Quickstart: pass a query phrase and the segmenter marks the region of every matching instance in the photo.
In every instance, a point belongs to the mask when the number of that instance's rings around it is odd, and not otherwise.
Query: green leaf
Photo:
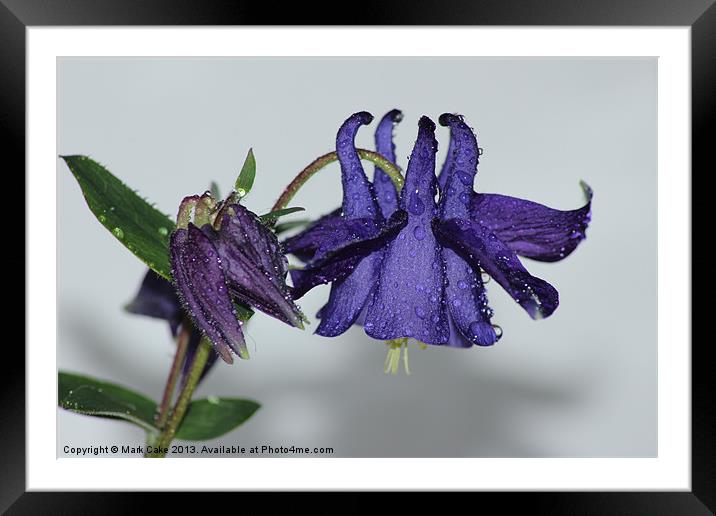
[[[82,414],[100,417],[125,420],[137,425],[148,431],[155,432],[154,419],[157,407],[154,401],[140,394],[118,385],[71,373],[60,371],[58,375],[58,405],[67,410]]]
[[[210,191],[215,199],[220,199],[221,197],[220,193],[220,189],[218,185],[214,180],[210,184]]]
[[[300,220],[291,221],[279,224],[276,225],[273,229],[275,234],[277,235],[295,228],[303,226],[311,222],[309,219],[298,219]]]
[[[169,236],[174,229],[175,224],[170,218],[159,211],[123,183],[97,162],[85,156],[60,156],[66,163],[78,182],[90,209],[100,222],[126,247],[153,270],[166,279],[171,280],[171,271],[169,259]]]
[[[265,224],[271,224],[275,222],[279,218],[296,212],[305,211],[305,208],[301,207],[292,207],[273,211],[260,216],[261,221]]]
[[[252,188],[254,182],[256,170],[256,164],[254,155],[252,149],[249,149],[247,156],[239,175],[235,183],[235,189],[239,197],[243,197],[247,195]]]
[[[255,313],[253,309],[246,305],[239,303],[234,302],[233,304],[236,311],[237,318],[241,321],[244,322],[248,321]]]
[[[248,419],[260,408],[260,404],[251,400],[235,398],[224,398],[210,397],[206,399],[192,401],[178,430],[175,437],[182,440],[206,440],[215,438],[225,434],[236,428]]]

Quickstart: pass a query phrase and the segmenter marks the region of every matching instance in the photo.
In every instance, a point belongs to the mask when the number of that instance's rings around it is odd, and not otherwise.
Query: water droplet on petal
[[[115,227],[112,231],[113,234],[119,239],[123,239],[124,237],[124,233],[122,229],[118,227]]]
[[[473,177],[465,171],[459,170],[456,173],[459,179],[464,185],[468,186],[472,186],[473,182]]]
[[[498,340],[502,337],[503,333],[502,329],[500,326],[496,325],[493,324],[492,326],[496,334],[497,340]]]
[[[426,235],[424,227],[421,225],[416,225],[413,232],[415,238],[420,241],[424,239]]]
[[[417,192],[412,192],[410,198],[408,209],[412,214],[417,215],[421,215],[425,210],[425,206],[423,202],[420,198]]]

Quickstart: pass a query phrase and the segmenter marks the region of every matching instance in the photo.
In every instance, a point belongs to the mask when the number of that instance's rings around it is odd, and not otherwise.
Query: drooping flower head
[[[366,333],[373,338],[390,341],[411,337],[427,344],[463,347],[493,345],[502,334],[491,324],[492,312],[488,305],[482,275],[485,271],[534,318],[548,317],[558,306],[558,292],[545,281],[529,274],[516,255],[552,262],[568,255],[584,237],[591,211],[591,203],[577,210],[562,212],[528,201],[500,195],[474,193],[473,188],[480,153],[475,135],[459,116],[444,113],[439,122],[450,128],[450,147],[439,178],[435,176],[435,125],[427,116],[420,119],[417,138],[408,165],[404,185],[394,206],[386,183],[377,171],[372,185],[367,179],[353,144],[358,126],[371,122],[371,115],[359,112],[348,119],[338,132],[337,149],[343,180],[343,209],[328,215],[285,243],[286,249],[307,261],[303,270],[291,270],[295,299],[320,283],[332,283],[329,301],[320,311],[321,323],[316,333],[330,337],[344,332],[354,323],[363,324]],[[375,136],[379,151],[394,161],[392,122],[400,119],[395,110],[382,119]]]
[[[178,227],[171,236],[170,245],[172,272],[176,288],[183,306],[197,327],[211,340],[217,353],[228,363],[232,363],[232,352],[243,358],[249,358],[242,329],[243,322],[238,316],[240,306],[253,307],[290,325],[302,328],[303,315],[294,302],[285,281],[289,264],[274,233],[262,223],[258,216],[237,202],[217,203],[208,192],[201,196],[188,197],[181,204],[178,219]],[[189,221],[193,210],[194,222]]]

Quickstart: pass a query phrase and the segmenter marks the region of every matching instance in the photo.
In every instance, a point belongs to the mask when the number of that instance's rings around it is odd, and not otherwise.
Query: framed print
[[[712,381],[703,345],[691,338],[691,170],[706,167],[706,131],[713,123],[715,7],[709,3],[602,6],[588,2],[528,10],[464,3],[449,14],[428,3],[403,16],[389,9],[357,14],[352,27],[325,16],[292,18],[292,8],[271,17],[253,7],[222,4],[124,7],[122,2],[65,2],[60,6],[6,1],[2,12],[5,138],[16,169],[25,169],[26,277],[26,349],[10,359],[15,366],[4,381],[3,507],[21,514],[51,504],[68,511],[101,501],[94,495],[59,491],[461,491],[530,506],[546,513],[606,512],[706,514],[714,510]],[[109,511],[127,508],[123,494],[114,493]]]

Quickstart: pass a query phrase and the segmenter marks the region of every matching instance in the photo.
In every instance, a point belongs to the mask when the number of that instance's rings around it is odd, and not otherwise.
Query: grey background
[[[320,58],[58,59],[58,154],[88,154],[173,217],[181,196],[203,192],[213,178],[227,191],[251,146],[258,161],[258,177],[246,204],[257,213],[267,212],[285,184],[315,157],[332,150],[336,129],[350,113],[366,109],[378,117],[394,106],[404,110],[405,118],[395,131],[399,164],[405,167],[422,113],[436,120],[441,112],[461,112],[475,129],[483,151],[475,189],[518,196],[566,210],[583,205],[578,180],[585,179],[594,189],[593,219],[586,241],[564,262],[546,264],[523,260],[530,272],[551,282],[559,290],[561,305],[550,319],[534,322],[492,281],[487,293],[504,336],[495,347],[464,350],[434,348],[410,350],[412,375],[389,376],[381,371],[387,347],[354,328],[334,340],[312,335],[315,322],[304,333],[259,314],[247,328],[251,359],[228,366],[219,364],[198,390],[198,395],[241,396],[259,400],[264,406],[248,423],[212,444],[334,447],[336,457],[451,456],[540,457],[655,456],[657,451],[656,245],[657,195],[656,129],[657,67],[656,59]],[[166,324],[122,312],[121,306],[133,296],[146,269],[92,217],[70,172],[58,159],[58,367],[121,383],[159,399],[173,353]],[[58,456],[64,446],[143,444],[143,432],[126,423],[90,418],[58,410]],[[300,192],[293,204],[308,207],[310,216],[319,216],[340,204],[339,168],[334,164]],[[311,318],[327,299],[328,286],[313,290],[299,302]],[[374,124],[359,132],[358,146],[371,148]],[[438,127],[439,165],[447,148],[448,130]]]

